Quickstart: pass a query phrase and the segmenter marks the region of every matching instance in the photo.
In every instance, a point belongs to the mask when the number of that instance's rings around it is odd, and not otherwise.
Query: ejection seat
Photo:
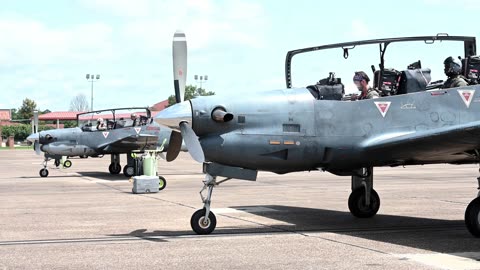
[[[428,68],[422,68],[420,61],[418,61],[408,66],[407,70],[400,71],[401,72],[397,94],[403,94],[419,92],[427,90],[427,86],[431,80],[431,70]]]
[[[480,56],[469,56],[468,58],[462,59],[463,73],[463,74],[468,80],[470,85],[471,84],[480,84]]]
[[[382,70],[374,70],[373,88],[381,93],[382,96],[396,95],[398,89],[401,72],[394,69],[389,68]]]
[[[307,86],[307,88],[311,93],[317,100],[342,100],[345,93],[345,89],[342,83],[340,78],[336,78],[334,72],[330,72],[328,78],[322,79],[314,85]]]

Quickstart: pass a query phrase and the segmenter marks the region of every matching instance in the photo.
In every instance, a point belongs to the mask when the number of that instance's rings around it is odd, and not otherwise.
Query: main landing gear
[[[115,175],[120,174],[118,173],[122,172],[122,167],[120,163],[120,154],[111,154],[111,163],[108,168],[110,174]],[[134,159],[131,155],[131,153],[126,153],[127,159],[127,163],[128,164],[123,167],[123,174],[128,178],[135,175],[136,173],[135,168]]]
[[[349,197],[348,202],[348,206],[350,211],[355,217],[362,218],[369,218],[375,216],[378,211],[380,207],[380,199],[377,193],[373,188],[373,167],[363,168],[357,171],[356,175],[352,175],[352,192]]]
[[[132,156],[132,153],[128,153],[126,154],[127,160],[127,165],[125,165],[123,169],[123,173],[125,177],[129,178],[137,174],[135,166],[136,162],[138,162],[138,160],[134,160],[136,159]],[[137,167],[138,169],[138,166]]]
[[[192,229],[198,234],[209,234],[215,230],[216,224],[216,218],[214,214],[210,209],[211,199],[214,186],[218,185],[222,183],[231,179],[232,178],[227,178],[221,181],[216,182],[216,177],[206,173],[204,183],[204,187],[201,189],[200,194],[204,207],[193,214],[190,221]],[[207,194],[205,197],[202,193],[207,189]]]
[[[120,173],[122,169],[122,168],[120,164],[120,154],[112,154],[111,157],[111,164],[110,164],[108,169],[109,169],[110,174],[115,175]]]
[[[472,235],[476,237],[480,237],[480,177],[477,178],[478,184],[478,188],[477,188],[479,191],[476,198],[471,201],[467,207],[465,213],[465,224],[468,230]]]

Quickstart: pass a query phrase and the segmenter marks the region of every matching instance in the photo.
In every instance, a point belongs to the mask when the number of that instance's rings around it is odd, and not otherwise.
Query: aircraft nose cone
[[[179,130],[179,123],[187,121],[191,126],[192,118],[192,110],[191,105],[189,101],[185,101],[180,103],[173,105],[159,112],[155,118],[155,120],[158,124],[163,125],[169,127],[173,129]]]
[[[39,133],[32,133],[34,134],[30,134],[27,138],[27,140],[33,143],[37,140],[39,140]]]

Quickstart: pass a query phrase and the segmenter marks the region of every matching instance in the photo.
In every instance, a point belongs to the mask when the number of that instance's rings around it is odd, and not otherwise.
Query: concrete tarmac
[[[108,173],[109,155],[103,158],[71,159],[73,165],[70,169],[56,168],[50,161],[48,178],[39,177],[42,159],[31,150],[0,151],[0,269],[259,269],[480,269],[480,240],[472,237],[465,227],[463,217],[468,204],[477,194],[478,165],[437,165],[391,168],[375,168],[374,173],[374,187],[382,199],[379,214],[369,219],[357,219],[349,213],[347,202],[350,191],[350,178],[337,176],[323,172],[306,172],[281,175],[261,172],[256,182],[231,180],[214,188],[212,206],[217,218],[217,227],[213,234],[199,237],[190,229],[190,218],[194,211],[203,207],[199,194],[204,176],[201,172],[201,165],[192,160],[187,153],[181,153],[178,159],[173,163],[159,162],[159,173],[167,179],[167,187],[159,193],[145,194],[131,194],[132,185],[122,174],[113,176]]]

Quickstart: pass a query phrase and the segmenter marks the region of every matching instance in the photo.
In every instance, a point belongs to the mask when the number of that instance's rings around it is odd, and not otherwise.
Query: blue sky
[[[202,86],[218,94],[243,93],[284,88],[284,64],[286,51],[310,46],[367,39],[447,33],[454,35],[478,36],[477,19],[480,7],[474,0],[334,1],[253,1],[177,0],[173,1],[137,0],[76,0],[14,1],[0,0],[0,75],[1,87],[0,108],[18,108],[25,97],[35,100],[41,110],[63,111],[69,109],[70,102],[77,94],[85,94],[90,102],[90,85],[85,78],[86,73],[101,74],[101,79],[94,84],[94,109],[118,107],[147,106],[165,99],[173,92],[171,46],[173,34],[178,28],[186,32],[189,52],[187,84],[195,84],[194,75],[208,75],[209,80]],[[378,65],[378,47],[355,49],[347,62],[338,50],[294,57],[294,85],[300,87],[326,77],[331,70],[346,83],[347,92],[355,91],[351,82],[354,70],[370,70],[370,64]],[[450,55],[462,55],[462,46],[441,43],[438,47],[415,43],[388,49],[386,65],[400,70],[416,60],[422,60],[423,66],[431,68],[433,79],[443,79],[443,59]]]

